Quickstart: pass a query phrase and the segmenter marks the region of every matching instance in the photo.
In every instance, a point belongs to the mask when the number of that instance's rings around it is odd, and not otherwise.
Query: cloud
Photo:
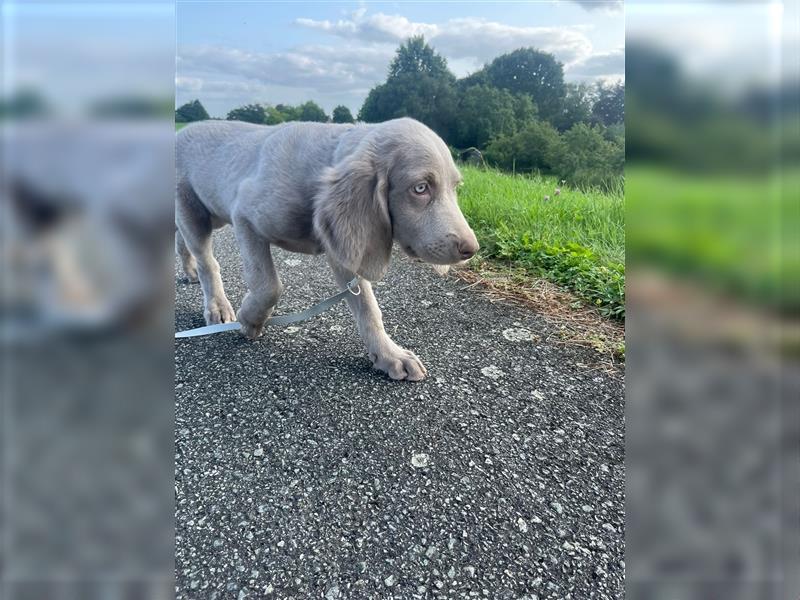
[[[600,53],[596,53],[588,57],[583,60],[572,64],[566,70],[567,77],[573,78],[577,78],[616,77],[624,75],[625,69],[625,55],[624,48],[619,48],[610,52]]]
[[[328,43],[299,45],[274,53],[265,53],[220,46],[179,46],[177,87],[180,96],[214,99],[218,113],[224,113],[232,106],[244,102],[290,102],[312,98],[330,107],[342,103],[356,110],[371,88],[385,80],[387,69],[400,43],[414,35],[424,35],[434,48],[446,58],[452,71],[460,77],[475,71],[499,55],[524,47],[534,47],[553,54],[565,65],[565,74],[568,80],[583,81],[624,78],[624,53],[622,49],[602,53],[596,52],[589,37],[592,28],[584,24],[558,27],[512,25],[475,17],[453,18],[438,24],[412,21],[402,15],[368,14],[366,8],[362,8],[337,21],[298,18],[294,22],[298,27],[323,33],[322,39]]]
[[[210,46],[193,46],[181,48],[178,55],[178,69],[182,76],[191,79],[201,74],[233,76],[266,84],[308,88],[319,91],[331,91],[344,88],[370,87],[385,76],[387,66],[394,50],[372,47],[335,48],[323,46],[302,46],[287,52],[268,54],[245,51],[228,47]]]
[[[624,0],[571,0],[586,10],[591,11],[599,11],[612,13],[619,12],[624,8]]]
[[[529,27],[509,25],[474,17],[451,19],[440,25],[427,23],[413,22],[402,16],[377,13],[369,15],[363,9],[352,13],[351,18],[334,22],[300,18],[295,20],[295,24],[348,39],[368,43],[398,44],[413,35],[424,35],[435,49],[450,59],[463,59],[474,69],[498,55],[521,47],[530,46],[552,53],[565,64],[586,58],[591,52],[592,44],[581,27]]]

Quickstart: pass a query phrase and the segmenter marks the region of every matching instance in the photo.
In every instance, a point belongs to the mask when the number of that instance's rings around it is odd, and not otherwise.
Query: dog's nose
[[[464,240],[460,240],[458,244],[458,250],[461,258],[465,260],[470,258],[476,254],[479,249],[479,245],[476,239],[472,239]]]

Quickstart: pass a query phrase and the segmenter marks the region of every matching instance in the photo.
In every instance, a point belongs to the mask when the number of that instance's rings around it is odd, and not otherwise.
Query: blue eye
[[[428,189],[428,184],[426,183],[419,183],[421,184],[417,184],[414,188],[415,193],[420,195],[425,193]]]

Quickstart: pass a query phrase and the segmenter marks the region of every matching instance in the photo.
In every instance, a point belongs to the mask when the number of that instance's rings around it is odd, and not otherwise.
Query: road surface
[[[234,333],[176,341],[176,595],[180,598],[574,598],[622,598],[624,593],[624,378],[595,369],[599,359],[588,349],[556,343],[556,326],[529,310],[493,301],[457,279],[438,277],[430,267],[396,256],[389,273],[375,288],[388,332],[400,344],[415,351],[428,368],[428,379],[419,383],[396,382],[371,367],[345,304],[296,327],[270,330],[256,343]],[[323,258],[276,251],[276,263],[287,290],[276,312],[300,310],[337,291]],[[229,229],[216,233],[215,246],[229,298],[237,308],[245,292],[234,238]],[[176,275],[176,329],[203,326],[201,291]]]

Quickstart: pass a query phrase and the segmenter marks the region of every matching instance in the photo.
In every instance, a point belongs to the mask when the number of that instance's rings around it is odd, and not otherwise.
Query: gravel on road
[[[271,328],[255,343],[234,332],[176,341],[176,597],[181,598],[622,598],[624,594],[624,379],[594,367],[599,358],[589,349],[557,343],[557,326],[529,310],[493,301],[457,279],[440,277],[429,267],[396,255],[386,279],[375,286],[387,330],[397,343],[416,352],[428,369],[428,378],[420,383],[396,382],[371,367],[345,303],[314,319],[288,328]],[[286,289],[277,313],[301,310],[337,291],[324,259],[277,251],[273,254]],[[229,229],[216,233],[215,248],[230,301],[237,308],[245,292],[236,245]],[[201,291],[176,274],[176,331],[203,325]]]

